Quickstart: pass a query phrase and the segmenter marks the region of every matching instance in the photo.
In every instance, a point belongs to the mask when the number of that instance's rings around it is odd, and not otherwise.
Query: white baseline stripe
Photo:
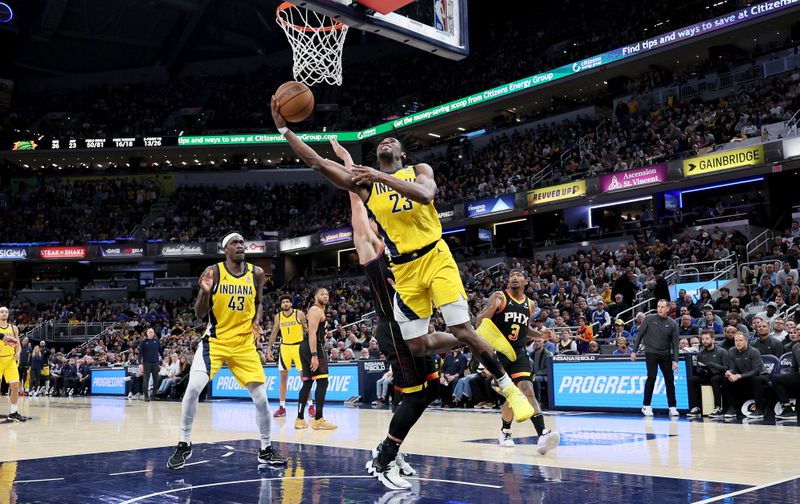
[[[497,485],[475,483],[473,482],[464,482],[451,480],[428,478],[405,477],[405,479],[410,480],[428,481],[448,483],[463,485],[475,486],[487,488],[500,489],[504,487]]]
[[[130,471],[114,473],[110,473],[109,476],[123,475],[140,473],[151,472],[154,470],[152,469],[144,469],[142,470]]]
[[[265,480],[270,481],[275,481],[291,479],[373,479],[372,476],[350,475],[320,475],[318,476],[289,476],[270,478],[263,478],[222,482],[190,486],[153,493],[141,496],[121,502],[120,504],[130,504],[154,497],[195,489],[215,487],[229,485],[260,482]],[[442,482],[462,485],[481,486],[498,489],[503,487],[494,485],[486,485],[467,482],[437,479],[417,478],[412,478],[422,481],[429,481]]]
[[[62,478],[36,479],[38,480],[20,480],[12,482],[15,484],[30,483],[42,482],[55,481],[59,481],[64,480],[63,476]]]
[[[755,486],[729,493],[695,502],[692,504],[706,504],[726,499],[732,497],[748,493],[784,483],[800,478],[800,475],[794,475],[780,480],[765,484]]]
[[[202,460],[200,461],[189,463],[184,464],[184,466],[190,466],[195,465],[204,464],[209,462],[209,460]]]

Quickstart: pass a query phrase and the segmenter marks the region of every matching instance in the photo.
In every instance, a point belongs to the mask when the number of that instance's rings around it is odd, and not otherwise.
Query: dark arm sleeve
[[[730,372],[735,374],[737,372],[735,360],[732,353],[732,352],[736,350],[733,348],[728,350],[727,355],[727,363],[728,369]]]
[[[721,360],[721,364],[713,363],[713,362],[708,364],[707,363],[708,367],[724,372],[728,370],[728,365],[727,352],[722,351],[720,354]]]
[[[641,327],[638,328],[636,339],[633,348],[633,352],[638,352],[641,342],[645,333],[647,329],[648,321],[649,320],[646,316],[642,323]]]
[[[677,362],[679,353],[679,340],[680,338],[678,326],[674,321],[671,322],[672,328],[672,340],[673,362]]]
[[[745,373],[741,373],[742,378],[747,378],[751,377],[756,376],[762,373],[764,366],[759,354],[757,359],[753,359],[753,365],[751,370]]]

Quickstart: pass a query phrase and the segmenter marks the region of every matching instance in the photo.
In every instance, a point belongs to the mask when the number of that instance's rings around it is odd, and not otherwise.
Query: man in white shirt
[[[788,261],[784,261],[782,270],[777,273],[777,285],[787,285],[787,279],[791,277],[793,281],[793,285],[798,283],[798,272],[796,269],[792,269],[791,265]]]

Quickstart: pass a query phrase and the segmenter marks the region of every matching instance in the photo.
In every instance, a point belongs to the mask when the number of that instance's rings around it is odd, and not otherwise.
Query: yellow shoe
[[[531,418],[535,414],[535,410],[526,397],[513,383],[504,388],[502,392],[512,410],[516,422],[522,422]]]
[[[489,319],[484,319],[481,324],[476,330],[477,334],[487,341],[492,348],[500,352],[508,358],[512,362],[516,360],[517,356],[516,352],[506,338],[493,322]]]
[[[337,426],[328,422],[323,418],[319,418],[321,419],[316,419],[312,420],[311,425],[312,429],[317,430],[334,430],[338,428]]]
[[[308,428],[308,424],[304,421],[304,419],[297,418],[294,425],[294,428],[298,430]]]

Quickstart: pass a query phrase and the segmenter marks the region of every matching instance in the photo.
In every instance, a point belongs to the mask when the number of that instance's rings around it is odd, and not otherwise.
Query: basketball
[[[289,122],[300,122],[306,119],[310,115],[314,108],[314,96],[309,87],[300,82],[294,81],[288,81],[280,86],[275,92],[275,96],[279,106],[281,115]]]

